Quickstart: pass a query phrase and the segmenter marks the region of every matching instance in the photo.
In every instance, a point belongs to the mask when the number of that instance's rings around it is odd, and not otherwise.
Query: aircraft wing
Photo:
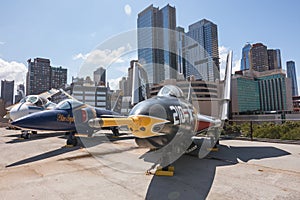
[[[44,97],[42,98],[49,99],[47,98],[51,97],[61,91],[58,90],[53,88],[49,90],[38,95],[39,96]]]

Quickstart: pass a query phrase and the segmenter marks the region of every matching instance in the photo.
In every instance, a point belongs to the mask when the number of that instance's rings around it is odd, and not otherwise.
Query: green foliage
[[[252,127],[253,133],[253,137],[262,138],[278,139],[287,140],[300,140],[300,122],[295,122],[288,121],[282,124],[277,124],[270,122],[266,122],[259,124],[257,124],[253,123]],[[234,134],[235,135],[241,135],[246,137],[250,137],[250,122],[247,122],[242,124],[238,125],[235,123],[231,123],[233,124],[226,123],[223,132],[223,134],[230,135]]]
[[[238,125],[235,123],[229,124],[227,121],[224,126],[224,128],[222,132],[222,134],[231,135],[240,135],[241,131],[241,129],[240,125]]]

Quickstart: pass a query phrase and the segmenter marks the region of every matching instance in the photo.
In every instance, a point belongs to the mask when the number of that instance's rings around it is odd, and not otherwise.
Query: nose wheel
[[[21,133],[20,138],[25,139],[30,139],[31,135],[29,132],[29,131],[22,130]]]
[[[69,146],[77,146],[78,142],[77,138],[76,137],[74,132],[68,134],[68,138],[66,142],[66,145]]]

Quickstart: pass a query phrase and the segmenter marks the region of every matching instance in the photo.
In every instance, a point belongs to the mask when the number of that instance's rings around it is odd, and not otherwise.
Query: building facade
[[[73,90],[72,96],[77,99],[77,100],[92,106],[97,107],[104,109],[109,109],[111,108],[110,101],[108,101],[108,91],[107,87],[99,86],[92,86],[78,85],[74,85]]]
[[[199,113],[211,116],[218,117],[219,117],[219,113],[220,91],[224,91],[223,90],[220,86],[220,82],[210,82],[198,80],[193,80],[191,81],[192,91],[191,90],[192,98],[192,102],[195,107],[198,111]],[[150,95],[151,97],[156,96],[161,88],[165,85],[175,85],[179,87],[187,98],[189,90],[190,83],[187,81],[178,81],[174,79],[170,79],[162,82],[160,84],[154,85],[150,88]]]
[[[268,58],[268,62],[269,70],[280,69],[282,69],[281,60],[281,54],[279,49],[269,49],[267,50]]]
[[[27,62],[28,62],[28,69],[26,83],[26,94],[28,95],[35,94],[39,94],[46,91],[51,89],[51,73],[50,60],[48,59],[40,58],[36,58],[32,61],[30,58]]]
[[[24,84],[21,84],[17,86],[17,94],[15,96],[15,103],[18,103],[24,96],[25,98],[25,88]]]
[[[197,80],[211,81],[215,81],[220,78],[219,67],[219,59],[218,40],[218,36],[217,25],[210,21],[205,19],[203,19],[189,26],[189,30],[186,34],[188,38],[186,39],[185,46],[185,57],[187,61],[186,66],[186,77],[194,75]]]
[[[261,43],[255,43],[257,44],[253,44],[250,50],[250,69],[260,72],[266,71],[269,69],[268,62],[268,56],[267,47]]]
[[[94,72],[94,81],[96,86],[101,86],[99,85],[105,86],[106,84],[106,69],[102,68],[104,67],[100,67],[95,71]]]
[[[60,67],[51,67],[51,88],[64,88],[66,83],[67,83],[67,69]]]
[[[50,66],[50,61],[49,59],[41,58],[36,58],[32,61],[30,58],[27,62],[28,62],[28,70],[26,80],[26,95],[37,94],[39,94],[46,91],[52,89],[50,88],[55,88],[57,89],[63,87],[67,84],[67,69],[65,69],[61,67],[56,68]]]
[[[232,80],[232,114],[250,114],[272,112],[278,112],[289,111],[293,110],[292,101],[292,97],[290,89],[290,79],[286,77],[285,73],[281,70],[276,70],[261,72],[254,72],[250,70],[247,70],[235,75]]]
[[[240,70],[249,70],[250,68],[250,52],[252,45],[248,43],[248,44],[245,45],[242,50],[242,57],[241,61]]]
[[[291,79],[292,96],[298,96],[298,89],[297,82],[296,69],[295,62],[293,61],[287,61],[286,65],[287,69],[287,77]]]
[[[9,106],[13,104],[14,92],[14,81],[12,81],[2,80],[1,83],[1,98],[3,99],[5,107]]]
[[[177,69],[176,50],[177,52],[176,33],[175,31],[176,27],[176,11],[175,7],[168,5],[160,9],[158,7],[154,7],[151,5],[138,14],[137,24],[138,30],[138,58],[139,62],[143,65],[146,70],[148,74],[148,78],[150,83],[156,84],[160,82],[165,79],[174,78],[176,75]]]

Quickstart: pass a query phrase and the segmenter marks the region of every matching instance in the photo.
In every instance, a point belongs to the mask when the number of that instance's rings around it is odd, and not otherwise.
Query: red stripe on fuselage
[[[197,131],[200,131],[208,128],[211,124],[210,122],[200,121],[198,121],[197,123],[198,127],[197,125]]]

